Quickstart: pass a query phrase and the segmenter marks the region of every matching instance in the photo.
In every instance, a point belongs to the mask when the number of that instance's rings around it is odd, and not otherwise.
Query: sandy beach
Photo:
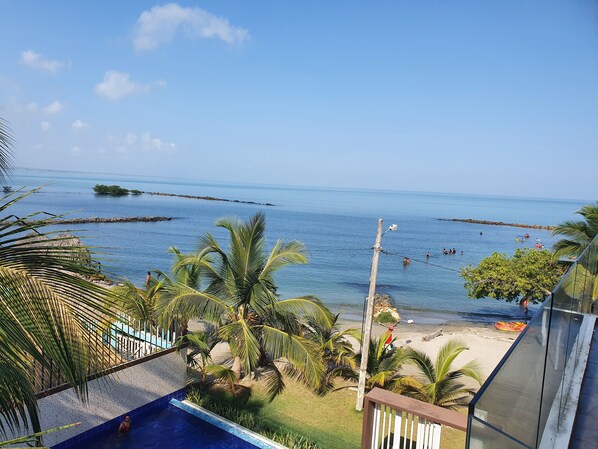
[[[499,331],[489,324],[475,323],[450,323],[434,325],[430,324],[408,324],[403,321],[396,326],[393,334],[396,338],[396,343],[398,347],[408,346],[425,352],[434,360],[440,348],[451,339],[458,339],[465,343],[469,349],[458,356],[455,362],[455,366],[461,366],[472,360],[477,360],[481,368],[483,379],[487,378],[519,335],[517,332],[511,332]],[[212,358],[215,363],[224,363],[230,356],[227,343],[220,343],[212,350]],[[340,328],[361,328],[361,323],[347,320],[340,320]],[[372,334],[376,337],[383,334],[387,328],[374,323]],[[192,320],[189,328],[193,331],[203,329],[201,323]]]
[[[423,351],[434,360],[440,348],[448,341],[452,339],[457,339],[465,343],[469,349],[461,354],[455,361],[455,366],[461,366],[472,360],[477,360],[480,365],[483,377],[487,378],[508,350],[520,333],[500,331],[490,324],[476,323],[450,323],[433,325],[429,324],[411,324],[401,321],[395,328],[393,335],[397,338],[395,344],[400,347],[407,346]],[[374,323],[372,334],[376,336],[382,335],[388,328]],[[343,321],[340,326],[361,328],[361,323],[348,321]]]

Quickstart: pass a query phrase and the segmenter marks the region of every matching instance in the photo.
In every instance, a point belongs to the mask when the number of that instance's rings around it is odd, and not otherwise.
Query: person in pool
[[[126,433],[130,430],[131,426],[131,420],[129,416],[127,414],[124,419],[121,423],[118,430],[121,433]]]

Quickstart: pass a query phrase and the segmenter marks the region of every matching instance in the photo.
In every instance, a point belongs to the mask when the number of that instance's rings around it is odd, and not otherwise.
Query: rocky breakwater
[[[392,299],[389,295],[384,295],[376,294],[374,298],[374,321],[383,324],[394,324],[398,323],[401,319],[400,315],[396,308]]]
[[[242,200],[221,198],[209,196],[200,196],[181,194],[177,194],[157,192],[140,192],[149,195],[160,196],[173,197],[211,201],[229,202],[236,203],[256,205],[265,206],[275,206],[271,203],[263,203],[251,201],[246,201]]]
[[[60,219],[47,220],[51,224],[75,224],[98,223],[114,223],[137,222],[154,222],[169,221],[174,219],[174,217],[158,216],[136,216],[132,217],[92,217],[82,218]]]
[[[549,230],[554,230],[555,226],[535,225],[515,223],[509,223],[498,221],[492,221],[471,219],[467,218],[467,219],[456,218],[450,219],[445,219],[439,218],[438,221],[445,221],[462,222],[466,223],[488,225],[505,226],[534,229]]]

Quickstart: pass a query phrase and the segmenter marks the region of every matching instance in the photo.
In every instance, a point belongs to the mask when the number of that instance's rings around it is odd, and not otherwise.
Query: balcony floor
[[[569,449],[584,449],[597,446],[598,438],[598,333],[596,327],[594,331],[587,365],[582,384],[580,397],[570,442]]]

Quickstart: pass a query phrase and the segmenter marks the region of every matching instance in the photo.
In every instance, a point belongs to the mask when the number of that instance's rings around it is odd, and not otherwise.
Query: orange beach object
[[[500,330],[517,332],[521,332],[526,327],[526,323],[520,322],[510,322],[498,321],[495,325],[496,328]]]

